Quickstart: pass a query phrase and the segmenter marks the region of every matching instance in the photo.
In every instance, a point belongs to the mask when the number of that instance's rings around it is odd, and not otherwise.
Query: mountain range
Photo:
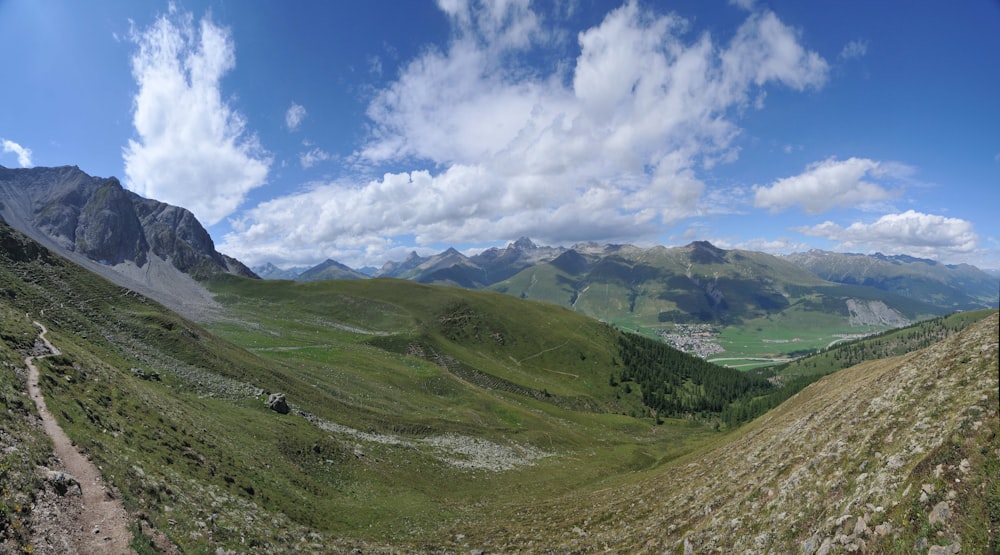
[[[524,236],[502,248],[492,248],[469,257],[452,248],[433,256],[422,257],[413,252],[402,262],[388,262],[372,277],[390,277],[426,283],[492,290],[564,306],[596,318],[635,329],[661,327],[665,325],[710,323],[728,326],[751,323],[761,319],[794,323],[806,313],[824,313],[829,326],[841,322],[853,326],[894,326],[953,311],[997,306],[1000,279],[969,265],[947,265],[928,260],[902,256],[847,254],[819,251],[781,256],[750,251],[722,249],[702,240],[680,247],[580,244],[569,247],[540,247]],[[263,277],[279,276],[303,281],[319,279],[365,279],[366,275],[330,260],[293,276],[264,268],[257,269]]]
[[[699,333],[689,326],[711,325],[722,331],[722,338],[707,347],[696,345],[690,352],[726,352],[725,358],[741,357],[778,359],[818,349],[844,334],[888,328],[950,312],[997,305],[998,278],[967,265],[954,266],[903,256],[837,254],[818,251],[786,256],[720,248],[702,240],[680,247],[580,244],[569,247],[538,246],[527,237],[468,256],[452,248],[432,256],[410,255],[404,260],[358,271],[331,259],[311,268],[280,269],[271,264],[252,269],[216,250],[209,234],[189,211],[126,191],[115,178],[97,178],[71,166],[54,168],[0,169],[0,218],[42,244],[116,283],[155,299],[181,313],[196,318],[220,308],[204,281],[218,274],[310,281],[397,278],[421,283],[491,290],[522,298],[553,303],[612,324],[653,336]],[[795,330],[807,330],[811,335],[794,334]]]
[[[301,281],[324,279],[364,279],[370,277],[389,277],[476,289],[489,288],[504,290],[510,286],[497,284],[508,280],[515,284],[518,273],[547,263],[580,283],[589,284],[599,281],[603,267],[594,275],[589,271],[605,263],[614,265],[614,259],[637,261],[646,270],[661,274],[686,275],[699,265],[727,264],[727,251],[704,241],[697,241],[683,247],[664,247],[642,248],[629,245],[603,245],[588,243],[564,247],[538,246],[525,236],[503,248],[492,248],[469,257],[452,248],[438,254],[424,257],[413,252],[402,262],[387,262],[377,271],[370,268],[355,270],[330,259],[314,267],[283,270],[269,263],[252,269],[264,279],[293,279]],[[773,256],[778,260],[784,260],[825,281],[847,285],[871,287],[950,310],[967,310],[997,305],[1000,282],[995,275],[967,264],[949,265],[930,260],[903,255],[837,253],[813,249],[807,252]],[[769,261],[783,277],[804,282],[815,281],[780,266],[781,262]],[[736,259],[761,258],[770,255],[745,251],[734,251]],[[649,260],[663,260],[665,256],[674,262],[658,269],[647,264]],[[683,256],[664,255],[671,251],[678,253],[691,252],[686,261]],[[572,297],[575,290],[567,288],[567,293]]]
[[[835,253],[818,250],[812,250],[807,252],[790,254],[785,257],[789,261],[814,273],[821,278],[838,283],[869,286],[957,310],[964,310],[996,304],[1000,288],[996,276],[969,264],[947,265],[933,260],[901,255]]]

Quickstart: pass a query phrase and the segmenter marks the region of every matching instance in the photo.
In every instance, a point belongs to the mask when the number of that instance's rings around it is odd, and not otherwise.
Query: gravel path
[[[72,506],[68,510],[51,512],[36,511],[35,531],[40,531],[45,544],[35,546],[36,554],[51,548],[53,553],[74,553],[82,555],[114,555],[135,553],[129,546],[132,536],[127,527],[127,514],[121,501],[111,491],[104,481],[97,467],[79,452],[48,410],[39,386],[39,372],[34,360],[61,353],[46,338],[47,329],[41,323],[34,321],[41,330],[39,337],[51,354],[25,357],[25,363],[29,371],[28,385],[30,398],[35,402],[45,430],[54,443],[56,455],[61,462],[61,467],[50,471],[49,478],[66,483],[68,473],[79,485],[79,492],[72,485],[62,498],[72,498]],[[61,518],[61,522],[44,522],[40,517],[44,517]]]

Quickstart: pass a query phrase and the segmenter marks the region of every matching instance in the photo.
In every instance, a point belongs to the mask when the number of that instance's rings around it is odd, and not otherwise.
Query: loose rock
[[[281,393],[272,393],[268,398],[267,405],[270,409],[281,414],[288,414],[290,410],[285,397],[285,394]]]
[[[943,501],[935,505],[929,515],[929,523],[932,525],[938,523],[943,523],[950,517],[950,509],[948,501]]]
[[[65,495],[69,489],[75,486],[78,492],[81,491],[79,482],[76,477],[71,474],[62,471],[48,470],[46,476],[46,480],[51,483],[59,495]]]

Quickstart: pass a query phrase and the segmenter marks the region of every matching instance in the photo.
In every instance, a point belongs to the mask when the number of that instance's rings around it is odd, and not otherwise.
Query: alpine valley
[[[359,272],[331,260],[311,269],[254,270],[218,252],[207,232],[189,211],[127,192],[114,178],[94,178],[73,167],[0,169],[0,477],[0,553],[85,553],[105,532],[78,525],[87,484],[67,478],[28,392],[33,372],[50,413],[126,509],[131,550],[137,553],[995,553],[1000,547],[1000,446],[997,279],[974,268],[905,257],[811,252],[781,257],[696,242],[676,248],[615,245],[538,246],[526,238],[469,257],[455,250]]]
[[[720,249],[703,240],[680,247],[579,244],[568,248],[539,246],[523,237],[502,249],[492,248],[469,257],[453,249],[426,258],[413,253],[404,261],[386,263],[372,277],[391,277],[431,284],[490,290],[559,305],[623,329],[668,340],[681,349],[732,365],[768,364],[822,349],[834,342],[897,327],[955,311],[997,307],[1000,279],[970,265],[945,265],[930,260],[901,256],[845,254],[817,251],[781,256],[749,251]],[[313,268],[289,272],[268,264],[254,269],[264,279],[368,279],[368,275],[329,260]]]

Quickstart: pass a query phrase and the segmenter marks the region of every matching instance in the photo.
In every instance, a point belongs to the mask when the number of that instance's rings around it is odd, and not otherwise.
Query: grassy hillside
[[[31,349],[38,330],[19,313],[4,302],[0,302],[0,401],[6,410],[0,411],[0,499],[0,553],[17,553],[23,545],[30,545],[30,526],[32,494],[41,487],[42,481],[35,473],[35,466],[46,463],[53,446],[42,429],[33,419],[37,417],[34,405],[26,396],[26,376],[21,367],[22,353]]]
[[[568,311],[499,295],[378,279],[367,285],[220,280],[215,285],[230,317],[203,327],[174,315],[148,300],[85,272],[3,228],[0,273],[4,367],[0,378],[9,415],[20,423],[3,427],[12,446],[0,464],[12,489],[5,492],[3,534],[23,544],[15,529],[31,526],[30,499],[38,485],[33,466],[46,464],[46,441],[27,420],[21,359],[35,342],[34,318],[45,323],[62,355],[40,360],[42,388],[54,415],[120,491],[128,510],[144,521],[135,525],[137,547],[150,550],[143,527],[159,530],[185,552],[213,551],[216,547],[267,552],[299,550],[321,552],[374,544],[402,544],[440,529],[452,520],[490,513],[492,507],[570,491],[692,451],[713,435],[704,424],[678,419],[657,425],[643,406],[639,389],[629,394],[608,384],[619,336],[612,328]],[[265,407],[268,392],[284,392],[293,410],[284,416]]]
[[[462,522],[434,545],[442,549],[511,552],[745,553],[812,553],[823,552],[924,553],[936,546],[935,553],[996,553],[1000,546],[1000,482],[1000,416],[998,412],[998,320],[995,314],[947,340],[910,355],[865,363],[820,380],[762,418],[723,437],[704,450],[625,477],[609,479],[599,490],[575,492],[529,506],[513,506],[496,515],[492,522]]]

